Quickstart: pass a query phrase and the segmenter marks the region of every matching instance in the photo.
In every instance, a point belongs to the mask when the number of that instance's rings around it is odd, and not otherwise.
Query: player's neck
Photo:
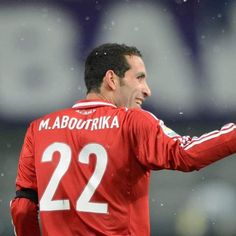
[[[109,98],[110,97],[101,93],[91,92],[87,94],[86,99],[94,99],[103,100],[114,104],[114,103],[113,99]]]

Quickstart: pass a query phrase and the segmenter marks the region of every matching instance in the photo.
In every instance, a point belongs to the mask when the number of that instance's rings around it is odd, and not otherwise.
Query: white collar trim
[[[100,105],[111,106],[117,108],[114,104],[109,103],[105,102],[93,101],[90,101],[86,102],[80,102],[72,106],[72,108],[78,108],[88,106],[95,106]]]

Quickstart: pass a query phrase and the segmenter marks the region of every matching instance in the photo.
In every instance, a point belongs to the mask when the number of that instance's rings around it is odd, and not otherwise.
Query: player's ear
[[[105,84],[105,86],[111,90],[116,90],[118,83],[118,77],[114,72],[113,70],[108,70],[105,75],[103,80]]]

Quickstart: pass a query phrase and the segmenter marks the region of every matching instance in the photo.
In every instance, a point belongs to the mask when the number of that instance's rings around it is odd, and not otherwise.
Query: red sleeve
[[[232,123],[224,126],[219,130],[213,131],[198,137],[180,136],[170,129],[165,126],[163,122],[159,120],[153,115],[147,112],[139,111],[139,114],[132,114],[130,120],[130,126],[132,129],[131,133],[133,133],[132,138],[134,141],[136,155],[139,161],[149,169],[168,169],[184,171],[184,172],[198,170],[212,163],[228,156],[236,152],[236,126]]]
[[[31,124],[27,130],[22,148],[19,159],[17,175],[16,180],[16,187],[17,189],[24,188],[29,188],[34,190],[37,191],[37,183],[35,170],[34,149],[33,128],[33,124]]]
[[[32,235],[36,236],[40,236],[40,229],[38,221],[38,205],[28,199],[24,198],[16,198],[11,202],[10,207],[12,219],[12,221],[16,235],[19,236],[32,236]]]
[[[11,203],[11,213],[13,222],[17,236],[40,235],[38,219],[38,208],[37,204],[30,200],[25,198],[15,198]],[[33,132],[33,127],[32,123],[27,130],[22,148],[20,155],[17,173],[16,182],[16,189],[18,190],[23,188],[35,190],[37,193],[37,185],[35,169],[34,151]]]

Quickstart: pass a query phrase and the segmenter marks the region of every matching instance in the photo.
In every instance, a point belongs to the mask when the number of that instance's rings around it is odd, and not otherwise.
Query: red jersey
[[[150,170],[167,169],[186,171],[198,170],[224,157],[236,152],[236,133],[234,124],[228,124],[219,131],[214,131],[198,138],[185,136],[181,137],[168,128],[152,114],[146,111],[139,109],[118,108],[114,105],[105,101],[93,100],[84,100],[79,102],[71,108],[55,112],[33,121],[27,131],[20,156],[16,183],[17,189],[28,188],[36,190],[38,194],[41,225],[43,235],[58,236],[72,236],[125,235],[146,236],[150,234],[149,211],[149,194]],[[20,206],[22,199],[15,199],[11,205],[13,221],[16,228],[24,227],[17,221],[15,213]],[[39,227],[35,223],[26,227]]]

